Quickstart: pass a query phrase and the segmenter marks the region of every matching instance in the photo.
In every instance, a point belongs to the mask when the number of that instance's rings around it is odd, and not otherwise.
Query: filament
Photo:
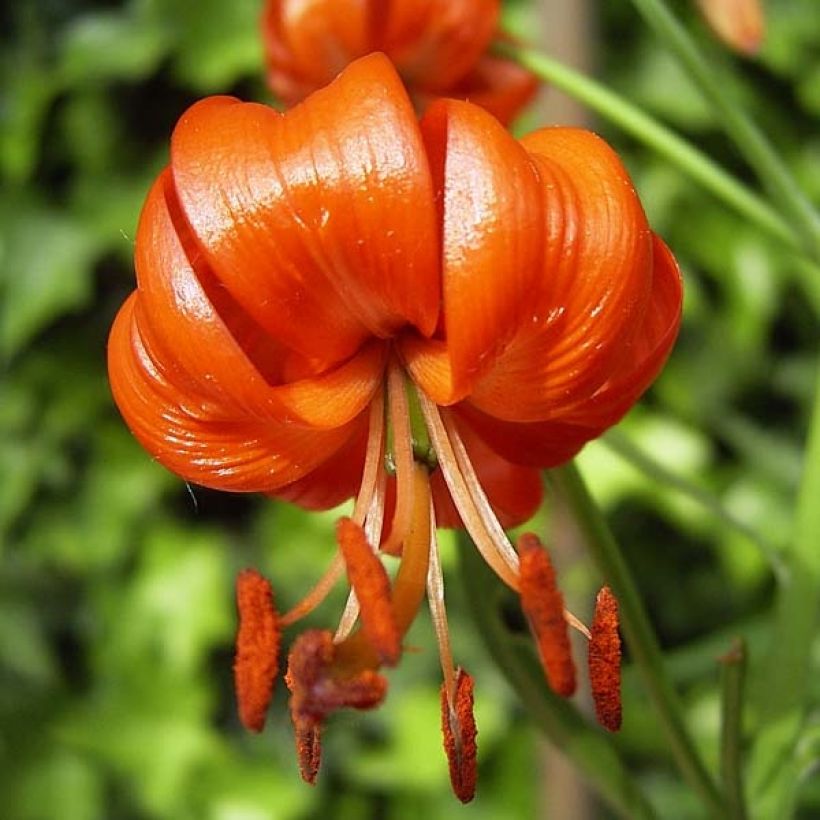
[[[440,660],[448,703],[453,704],[455,695],[455,674],[445,605],[443,577],[440,561],[439,550],[436,534],[436,524],[434,511],[431,504],[430,515],[430,544],[429,563],[427,579],[427,594],[429,607],[438,645]]]
[[[285,627],[296,622],[310,613],[323,602],[333,587],[345,571],[345,563],[338,549],[328,568],[319,580],[303,599],[280,618],[280,626]]]
[[[394,553],[402,543],[410,525],[414,507],[414,488],[413,469],[414,465],[413,446],[405,379],[402,371],[395,362],[391,362],[388,374],[388,406],[393,438],[392,446],[396,472],[396,502],[390,535],[382,548],[385,552]]]
[[[382,467],[384,428],[384,390],[378,390],[371,401],[370,407],[368,440],[365,460],[360,487],[351,517],[360,526],[369,512],[371,505],[371,500],[377,484],[377,479]]]
[[[461,470],[445,427],[436,405],[420,390],[418,396],[427,427],[435,448],[443,476],[455,505],[469,534],[487,563],[508,586],[517,591],[518,585],[517,560],[515,566],[511,566],[509,561],[504,557],[505,550],[495,542],[494,535],[487,527]],[[503,541],[510,550],[512,548],[499,524],[498,529],[503,536]]]

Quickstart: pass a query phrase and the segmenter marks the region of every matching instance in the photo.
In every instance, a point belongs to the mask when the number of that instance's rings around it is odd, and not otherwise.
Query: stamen
[[[378,390],[372,400],[370,406],[368,439],[365,460],[360,487],[351,517],[358,524],[362,524],[371,507],[372,496],[376,490],[379,475],[382,471],[384,428],[384,390]]]
[[[384,501],[384,476],[382,467],[384,427],[384,391],[378,391],[371,402],[370,409],[368,442],[361,484],[351,518],[360,525],[367,516],[367,532],[370,543],[376,544],[380,541]],[[303,599],[282,616],[280,623],[283,627],[291,625],[307,615],[322,603],[344,572],[345,566],[342,556],[338,551],[325,573]],[[351,630],[359,613],[357,608],[343,637]]]
[[[365,535],[369,544],[375,545],[380,544],[384,513],[384,503],[386,476],[383,470],[379,472],[364,526]],[[359,604],[355,591],[351,589],[334,637],[334,642],[338,644],[345,640],[351,633],[359,616]]]
[[[325,630],[309,630],[298,637],[291,649],[285,681],[291,693],[290,704],[291,715],[294,726],[301,776],[309,783],[315,782],[320,760],[320,736],[322,724],[329,713],[344,707],[367,709],[375,707],[384,699],[387,689],[387,681],[370,668],[348,676],[341,674],[335,663],[335,646],[330,632]]]
[[[618,602],[607,585],[599,591],[596,601],[595,613],[592,625],[588,659],[590,681],[597,719],[602,726],[610,731],[617,731],[620,727],[622,718],[620,689],[621,667],[621,643],[618,631]]]
[[[308,630],[300,635],[293,644],[289,657],[286,683],[291,692],[291,712],[297,718],[321,721],[332,711],[345,707],[368,709],[378,705],[384,698],[387,687],[386,680],[369,668],[353,675],[344,675],[335,663],[336,647],[333,643],[331,633],[326,630]]]
[[[506,584],[517,591],[519,586],[518,565],[514,567],[505,559],[506,548],[495,542],[499,532],[489,530],[483,514],[477,507],[471,491],[463,474],[444,425],[436,406],[422,391],[418,391],[419,400],[446,484],[467,531],[487,563]],[[509,543],[499,524],[498,529],[503,536],[503,542]],[[497,522],[490,508],[489,515]]]
[[[310,785],[315,785],[321,761],[321,724],[314,725],[311,721],[305,721],[295,726],[295,736],[297,751],[297,757],[301,778]]]
[[[469,803],[474,798],[477,776],[477,746],[476,739],[477,731],[473,711],[473,680],[467,672],[460,668],[456,671],[455,692],[454,698],[450,698],[445,683],[441,687],[442,730],[445,750],[448,759],[451,783],[454,793],[462,803]]]
[[[404,540],[413,515],[414,503],[413,493],[414,483],[412,475],[414,462],[412,436],[405,378],[402,370],[393,360],[388,371],[388,406],[392,428],[392,439],[393,455],[396,471],[396,504],[389,536],[381,549],[390,554],[395,554]]]
[[[392,589],[392,603],[395,620],[400,636],[404,635],[412,623],[424,597],[428,570],[430,535],[430,512],[431,502],[428,473],[423,465],[414,465],[414,501],[410,526],[404,540],[399,568]],[[348,674],[368,668],[376,668],[379,664],[379,659],[364,631],[359,630],[337,645],[334,667]]]
[[[271,585],[261,574],[250,568],[239,573],[236,582],[236,590],[239,619],[234,667],[235,684],[240,720],[250,730],[258,732],[263,729],[278,670],[278,656],[281,634],[279,620],[275,609]]]
[[[345,560],[350,584],[360,604],[363,629],[383,664],[395,665],[401,654],[400,638],[391,602],[390,580],[381,562],[366,539],[363,529],[349,518],[341,518],[337,525],[337,538]]]
[[[444,688],[451,703],[455,697],[455,677],[445,604],[443,579],[436,533],[435,513],[431,505],[430,514],[430,542],[429,565],[427,579],[427,595],[432,621],[436,635],[444,681]]]
[[[568,625],[584,636],[588,640],[592,637],[589,628],[576,616],[569,610],[565,608],[563,611],[563,616]]]
[[[541,661],[551,688],[559,695],[567,697],[575,693],[576,679],[562,597],[557,585],[555,573],[548,555],[535,534],[525,533],[519,539],[517,544],[521,560],[520,593],[522,608],[527,617],[536,640]]]
[[[516,574],[519,570],[519,559],[504,530],[497,518],[479,480],[457,427],[450,413],[445,410],[441,414],[442,422],[452,444],[457,461],[479,514],[488,530],[499,553],[510,569]]]

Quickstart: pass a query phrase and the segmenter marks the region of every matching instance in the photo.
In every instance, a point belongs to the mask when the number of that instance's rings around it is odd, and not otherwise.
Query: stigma
[[[371,709],[381,704],[389,691],[384,671],[398,663],[404,651],[404,638],[426,598],[429,607],[441,666],[442,733],[452,787],[457,798],[466,803],[473,798],[477,776],[477,731],[473,708],[473,678],[453,662],[431,480],[442,480],[465,529],[490,568],[518,597],[544,669],[546,685],[563,698],[575,694],[577,678],[568,629],[573,628],[588,642],[589,675],[596,716],[603,727],[613,731],[620,727],[620,645],[617,602],[608,587],[599,593],[591,631],[566,608],[549,555],[535,534],[525,533],[512,545],[481,485],[451,410],[437,405],[409,382],[400,364],[394,359],[387,366],[383,386],[370,403],[366,454],[359,488],[351,514],[340,518],[336,527],[337,550],[324,574],[302,600],[281,616],[275,609],[272,586],[254,570],[244,570],[237,582],[239,625],[234,669],[240,719],[249,730],[261,731],[276,681],[281,631],[297,623],[319,606],[344,575],[349,588],[347,602],[334,629],[307,629],[292,642],[285,675],[300,772],[306,782],[314,784],[320,768],[322,731],[330,715],[341,708]],[[392,581],[384,564],[399,561]]]

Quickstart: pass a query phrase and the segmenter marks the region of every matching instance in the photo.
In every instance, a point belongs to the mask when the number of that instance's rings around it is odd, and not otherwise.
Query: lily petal
[[[410,336],[401,348],[410,371],[423,390],[438,404],[450,404],[464,397],[514,337],[531,310],[532,294],[540,278],[542,206],[541,185],[526,150],[489,114],[476,106],[452,100],[440,100],[432,105],[420,123],[442,209],[443,233],[442,265],[444,334],[450,367],[449,377],[443,380],[427,370],[440,345]],[[440,392],[449,380],[449,393]]]
[[[323,428],[343,426],[362,412],[380,383],[387,352],[385,345],[367,344],[351,359],[313,378],[299,378],[299,373],[309,373],[314,364],[276,344],[216,281],[179,214],[167,169],[157,180],[149,193],[138,227],[135,259],[144,321],[150,325],[157,353],[166,361],[172,361],[186,376],[185,382],[199,394],[235,411]]]
[[[500,5],[498,0],[326,0],[268,0],[261,21],[271,86],[289,106],[302,99],[312,90],[328,83],[350,62],[369,53],[378,51],[386,53],[407,82],[435,93],[446,91],[465,76],[488,47],[497,27]]]
[[[496,453],[516,464],[543,469],[554,467],[567,461],[579,452],[586,442],[603,433],[603,428],[595,428],[558,421],[522,423],[504,421],[487,415],[466,402],[457,406],[456,411],[460,418],[465,419],[478,436]]]
[[[428,337],[438,321],[439,268],[436,252],[438,242],[430,174],[411,103],[388,59],[375,54],[351,64],[337,80],[282,117],[264,106],[213,97],[193,106],[181,119],[172,138],[171,167],[179,203],[210,269],[241,306],[270,336],[303,355],[337,362],[352,355],[369,334],[384,339],[409,324]]]
[[[391,57],[405,80],[433,93],[450,92],[451,87],[465,76],[488,48],[497,28],[500,6],[499,0],[392,0],[386,5],[383,0],[371,0],[371,8],[390,7],[387,15],[382,12],[383,26],[376,44]]]
[[[272,87],[288,106],[293,105],[302,99],[313,89],[326,85],[351,61],[377,49],[372,44],[372,11],[367,0],[343,3],[333,0],[268,0],[260,20]]]
[[[493,369],[474,387],[470,402],[490,415],[511,421],[528,422],[550,420],[596,391],[626,358],[646,308],[652,279],[652,239],[645,215],[625,169],[612,149],[592,133],[573,128],[547,128],[522,139],[539,171],[544,202],[544,250],[538,285],[530,295],[530,314],[507,349],[495,360]]]
[[[317,511],[328,510],[338,506],[355,495],[361,484],[367,443],[368,429],[366,414],[363,414],[357,423],[359,429],[351,435],[349,441],[308,475],[271,493],[273,497],[296,504],[304,509]]]
[[[578,452],[586,442],[598,437],[609,427],[618,422],[656,378],[667,358],[677,336],[681,318],[682,286],[680,273],[673,255],[656,235],[653,239],[654,260],[651,301],[629,351],[629,356],[601,389],[551,421],[527,423],[508,422],[487,415],[468,402],[458,405],[456,411],[493,450],[516,463],[541,468],[550,468],[566,462]]]
[[[659,374],[669,355],[676,339],[680,325],[683,293],[681,274],[674,256],[662,240],[653,235],[654,264],[651,301],[633,343],[628,350],[629,355],[600,390],[592,398],[567,411],[566,422],[597,426],[604,429],[616,423],[633,405]]]
[[[314,469],[346,443],[356,428],[356,422],[330,430],[320,430],[232,413],[229,409],[176,386],[172,379],[180,373],[174,365],[164,366],[152,355],[150,329],[140,318],[139,294],[135,292],[125,303],[116,317],[109,340],[109,377],[114,398],[129,427],[140,442],[160,463],[186,480],[216,489],[249,492],[269,492],[297,480]]]

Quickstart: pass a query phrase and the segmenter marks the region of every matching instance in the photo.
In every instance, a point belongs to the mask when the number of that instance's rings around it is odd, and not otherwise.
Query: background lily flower
[[[334,82],[286,114],[226,97],[206,98],[183,115],[172,137],[170,166],[155,181],[141,216],[136,245],[137,288],[118,313],[110,338],[109,373],[116,402],[136,437],[160,462],[187,480],[219,489],[268,493],[312,509],[325,509],[355,495],[354,511],[338,527],[339,552],[316,589],[280,620],[261,603],[263,581],[239,592],[252,606],[241,630],[236,674],[253,685],[253,728],[260,728],[259,675],[239,658],[259,658],[259,645],[279,646],[269,624],[290,625],[316,606],[345,568],[353,593],[336,635],[313,629],[294,642],[287,677],[303,775],[312,782],[318,768],[320,731],[327,714],[343,706],[369,708],[382,700],[387,686],[377,669],[397,662],[403,637],[427,591],[442,657],[449,750],[475,746],[464,704],[471,701],[472,683],[451,661],[435,527],[464,525],[490,566],[517,592],[547,665],[562,668],[561,695],[573,691],[560,593],[553,589],[540,601],[533,578],[555,578],[532,535],[513,549],[502,528],[528,520],[541,501],[539,469],[560,464],[621,417],[657,375],[677,335],[682,288],[675,259],[650,229],[629,178],[613,150],[589,131],[547,128],[516,142],[485,110],[468,103],[439,99],[420,121],[389,59],[375,54],[350,65]],[[472,797],[474,755],[450,766],[459,798]],[[605,649],[594,652],[608,670],[617,648],[610,605]],[[374,550],[401,555],[400,570],[391,585]],[[251,635],[253,622],[265,624],[264,642]],[[567,612],[564,620],[589,633]]]
[[[269,83],[273,91],[289,106],[331,81],[350,61],[376,51],[386,53],[395,64],[418,106],[422,108],[439,95],[467,99],[490,111],[506,124],[533,98],[538,84],[533,75],[512,61],[489,54],[491,43],[498,35],[500,0],[313,0],[268,0],[261,21]]]
[[[761,0],[698,0],[697,4],[705,20],[716,35],[733,50],[748,56],[757,54],[765,37],[765,16]]]

